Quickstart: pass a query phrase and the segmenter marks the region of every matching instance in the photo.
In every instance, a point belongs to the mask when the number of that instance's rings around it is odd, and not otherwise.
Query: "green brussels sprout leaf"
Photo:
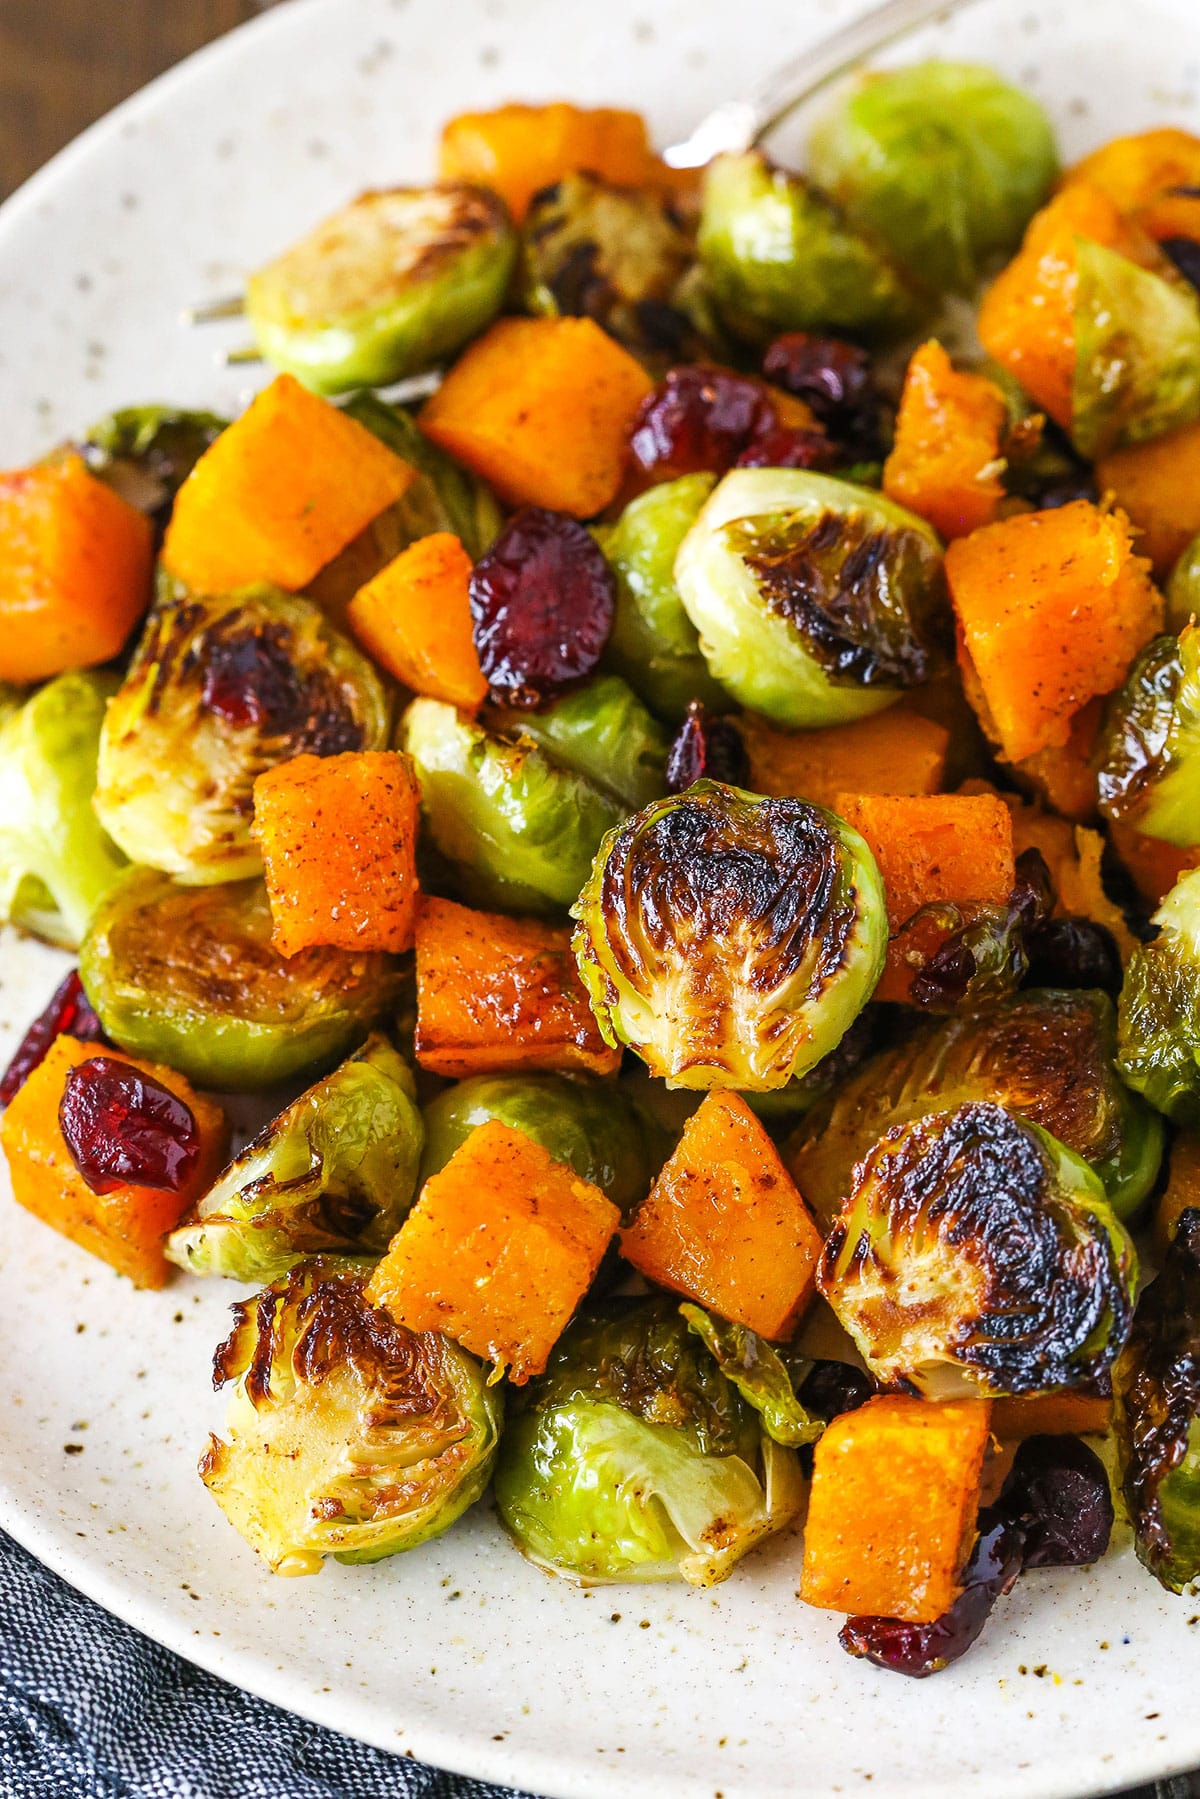
[[[343,409],[417,472],[418,476],[392,510],[392,525],[399,541],[395,552],[421,537],[445,530],[459,537],[472,560],[477,560],[494,540],[504,519],[498,503],[488,486],[426,437],[405,407],[390,404],[374,393],[361,391],[346,401]]]
[[[1179,637],[1164,635],[1152,640],[1138,655],[1120,692],[1109,702],[1099,752],[1098,787],[1101,811],[1111,820],[1131,826],[1143,834],[1186,848],[1200,841],[1200,629],[1187,624]]]
[[[177,492],[197,462],[225,428],[228,421],[210,412],[178,409],[162,405],[147,405],[115,411],[91,427],[80,448],[91,471],[139,510],[149,515],[158,530],[164,530]]]
[[[1118,447],[1150,439],[1200,417],[1200,301],[1188,283],[1167,280],[1104,245],[1076,239],[1078,278],[1074,317],[1076,360],[1073,382],[1071,438],[1082,455],[1094,459]]]
[[[700,1338],[725,1376],[733,1383],[744,1400],[761,1416],[763,1428],[774,1442],[795,1449],[815,1442],[824,1431],[825,1421],[808,1412],[799,1400],[785,1362],[772,1344],[747,1327],[723,1320],[689,1302],[678,1309],[692,1331]]]
[[[613,798],[623,810],[633,810],[661,796],[665,790],[665,768],[670,742],[668,734],[624,680],[614,674],[600,674],[538,711],[511,712],[497,709],[490,720],[508,737],[531,741],[561,767],[583,776],[592,786]]]
[[[1184,875],[1152,917],[1159,934],[1150,942],[1138,945],[1128,962],[1118,1006],[1118,1067],[1123,1079],[1157,1109],[1178,1123],[1200,1125],[1200,869]]]

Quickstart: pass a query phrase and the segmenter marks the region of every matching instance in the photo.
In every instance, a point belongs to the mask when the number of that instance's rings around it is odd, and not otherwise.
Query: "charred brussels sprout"
[[[679,1307],[683,1319],[713,1357],[722,1373],[731,1381],[745,1402],[760,1416],[764,1430],[772,1440],[792,1449],[813,1444],[823,1432],[826,1420],[810,1412],[799,1399],[784,1354],[748,1327],[723,1320],[691,1303]]]
[[[177,1069],[201,1089],[257,1090],[332,1063],[361,1039],[398,996],[393,962],[383,955],[313,948],[284,959],[271,947],[272,921],[264,884],[255,880],[199,889],[183,886],[150,869],[130,870],[101,905],[80,950],[80,977],[109,1038],[128,1052]]]
[[[391,513],[399,548],[426,535],[447,530],[458,536],[474,561],[489,547],[502,525],[501,508],[487,485],[427,438],[404,407],[391,405],[372,392],[358,393],[345,403],[344,410],[419,473]]]
[[[647,1192],[657,1168],[652,1158],[652,1129],[617,1088],[599,1081],[551,1074],[477,1076],[458,1083],[433,1099],[424,1112],[425,1148],[420,1167],[421,1183],[440,1170],[476,1127],[494,1119],[518,1129],[585,1180],[600,1188],[627,1218]]]
[[[158,531],[165,530],[175,496],[197,461],[223,431],[228,421],[217,415],[201,411],[180,410],[159,404],[120,409],[91,427],[81,449],[91,471],[152,520]]]
[[[1155,939],[1136,948],[1127,965],[1118,1008],[1119,1070],[1124,1080],[1160,1111],[1181,1124],[1200,1125],[1200,872],[1186,874],[1169,893],[1151,921],[1160,928]]]
[[[501,1520],[524,1553],[541,1567],[583,1582],[685,1580],[702,1587],[721,1580],[750,1548],[794,1519],[803,1483],[794,1453],[774,1442],[668,1299],[616,1300],[582,1314],[560,1340],[545,1374],[529,1384],[505,1435],[494,1488]]]
[[[1192,1208],[1182,1212],[1159,1277],[1143,1292],[1129,1341],[1115,1367],[1116,1431],[1123,1489],[1139,1558],[1170,1591],[1178,1592],[1200,1576],[1200,1210]]]
[[[99,902],[121,874],[125,861],[98,822],[92,806],[99,742],[106,703],[118,686],[114,677],[90,672],[64,673],[21,702],[14,700],[0,712],[0,919],[68,949],[77,947]]]
[[[277,1279],[305,1256],[330,1252],[383,1254],[409,1208],[415,1189],[424,1133],[412,1075],[403,1059],[382,1035],[373,1035],[361,1049],[269,1122],[223,1173],[166,1242],[167,1257],[194,1275],[217,1274],[249,1282]]]
[[[320,1258],[304,1263],[261,1293],[234,1306],[235,1329],[215,1355],[214,1380],[235,1383],[224,1425],[227,1441],[212,1437],[199,1465],[201,1478],[233,1526],[279,1575],[318,1573],[326,1555],[347,1563],[370,1563],[440,1536],[482,1494],[489,1478],[501,1430],[502,1401],[479,1362],[438,1333],[412,1333],[364,1298],[369,1264]]]
[[[124,682],[110,704],[101,734],[95,808],[101,822],[130,859],[196,885],[236,880],[261,871],[261,856],[251,834],[253,781],[262,770],[305,752],[320,755],[386,748],[390,716],[384,690],[368,659],[329,625],[315,603],[263,586],[224,598],[176,598],[152,611]]]
[[[1128,1333],[1138,1264],[1132,1242],[1107,1203],[1103,1186],[1084,1161],[1046,1132],[991,1103],[972,1103],[891,1128],[855,1168],[849,1196],[828,1238],[818,1268],[818,1284],[873,1373],[884,1382],[906,1380],[931,1399],[974,1393],[1020,1395],[1094,1382],[1108,1372]]]
[[[487,189],[457,182],[423,188],[401,188],[365,193],[248,279],[245,298],[246,316],[263,358],[324,394],[388,385],[450,356],[491,321],[503,302],[516,257],[517,237],[502,199]]]
[[[1101,809],[1109,819],[1185,849],[1200,841],[1200,629],[1188,626],[1178,638],[1166,634],[1155,639],[1140,652],[1119,694],[1110,702],[1101,744],[1098,786]]]
[[[892,331],[914,320],[914,294],[886,256],[853,228],[833,201],[800,176],[772,165],[760,151],[718,155],[705,170],[698,244],[700,262],[718,312],[728,329],[750,342],[763,345],[782,332],[829,328],[855,332]]]
[[[601,674],[538,711],[499,712],[493,717],[507,735],[529,739],[563,769],[574,771],[626,809],[635,809],[662,795],[666,787],[666,764],[670,743],[669,736],[625,681],[616,675]]]
[[[922,684],[942,668],[948,617],[940,544],[928,525],[881,495],[833,478],[799,470],[745,469],[728,473],[715,489],[679,548],[674,571],[682,604],[697,630],[710,672],[738,701],[784,727],[812,727],[850,722],[890,705],[905,689]]]
[[[799,800],[763,798],[708,780],[646,808],[607,836],[574,912],[576,958],[607,1042],[629,1044],[668,1086],[768,1090],[781,1087],[833,1050],[875,989],[886,950],[886,911],[879,871],[862,837],[832,814]]]
[[[810,145],[811,174],[841,203],[851,224],[872,236],[921,287],[971,293],[990,258],[1015,249],[1030,217],[1047,195],[1058,165],[1052,127],[1038,103],[985,67],[935,60],[867,76],[817,123]]]
[[[1083,456],[1097,458],[1116,448],[1158,436],[1200,417],[1200,299],[1188,283],[1170,281],[1103,245],[1078,238],[1076,252],[1078,275],[1074,315],[1076,355],[1072,394],[1072,441]]]
[[[416,764],[424,820],[435,847],[452,867],[469,896],[515,911],[545,911],[569,907],[586,879],[597,845],[626,809],[575,771],[560,766],[527,737],[513,741],[487,731],[443,702],[421,697],[409,706],[401,723],[400,744]]]

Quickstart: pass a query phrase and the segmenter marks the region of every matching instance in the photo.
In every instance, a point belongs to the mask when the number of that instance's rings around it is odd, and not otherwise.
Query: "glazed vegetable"
[[[993,521],[1004,497],[1002,443],[1008,420],[1005,396],[987,377],[955,370],[941,345],[932,339],[915,352],[908,365],[895,430],[894,446],[883,467],[883,489],[888,497],[930,523],[945,541],[963,535]]]
[[[198,1200],[172,1232],[166,1247],[167,1258],[192,1274],[229,1276],[247,1282],[276,1280],[308,1255],[330,1253],[382,1254],[407,1211],[414,1193],[424,1133],[410,1069],[384,1036],[374,1033],[362,1048],[271,1120]]]
[[[720,1319],[691,1303],[678,1308],[682,1317],[747,1404],[760,1415],[763,1429],[773,1441],[790,1449],[814,1444],[825,1428],[825,1418],[807,1406],[798,1396],[785,1355],[748,1327]],[[799,1367],[812,1366],[800,1360]]]
[[[1181,560],[1200,528],[1200,423],[1192,423],[1103,455],[1095,467],[1099,490],[1110,494],[1142,534],[1138,541],[1139,552],[1150,558],[1157,576],[1166,577]],[[1168,607],[1176,616],[1172,628],[1180,629],[1194,608],[1173,579],[1168,590]]]
[[[372,1276],[367,1296],[412,1329],[445,1329],[459,1344],[488,1359],[517,1386],[543,1370],[552,1348],[589,1287],[621,1215],[606,1195],[519,1130],[494,1118],[476,1128],[439,1171],[426,1180],[414,1206]]]
[[[0,1145],[7,1160],[15,1200],[41,1220],[142,1287],[162,1287],[171,1273],[163,1251],[163,1238],[217,1174],[229,1139],[223,1113],[214,1102],[196,1093],[183,1076],[172,1069],[103,1051],[106,1060],[163,1088],[186,1109],[192,1129],[192,1152],[184,1178],[175,1185],[144,1185],[123,1177],[92,1185],[64,1136],[62,1113],[65,1085],[74,1070],[88,1071],[97,1047],[61,1034],[0,1117]],[[121,1106],[123,1133],[115,1142],[102,1117],[90,1120],[90,1147],[107,1160],[127,1152],[137,1135],[138,1117]],[[152,1121],[142,1131],[152,1148],[160,1140]],[[102,1129],[106,1142],[94,1141]]]
[[[348,606],[347,621],[357,641],[388,674],[410,689],[474,713],[488,694],[473,641],[468,591],[472,561],[459,539],[449,532],[437,532],[416,540],[356,593]]]
[[[1190,285],[1163,277],[1102,244],[1080,242],[1076,248],[1077,286],[1074,316],[1076,355],[1072,397],[1071,439],[1082,454],[1094,458],[1118,447],[1153,438],[1196,420],[1200,413],[1200,300]]]
[[[1200,1133],[1184,1130],[1175,1133],[1170,1149],[1168,1182],[1158,1198],[1154,1211],[1154,1244],[1161,1257],[1165,1255],[1167,1246],[1174,1236],[1182,1213],[1193,1207],[1200,1209]]]
[[[1185,850],[1200,842],[1200,628],[1188,626],[1179,637],[1163,636],[1151,640],[1135,661],[1122,688],[1109,705],[1099,757],[1098,782],[1101,809],[1108,818]]]
[[[710,671],[737,700],[786,728],[846,723],[891,704],[903,690],[926,682],[940,667],[947,616],[939,542],[926,524],[883,497],[851,484],[799,470],[741,469],[727,475],[717,486],[680,546],[674,570],[680,598],[696,629]]]
[[[1094,760],[1105,708],[1105,698],[1099,695],[1070,716],[1065,743],[1051,745],[1009,764],[1021,790],[1037,797],[1053,812],[1080,825],[1099,821]],[[963,688],[981,726],[988,724],[990,716],[981,686],[964,651],[960,665]],[[1008,761],[998,750],[999,760]]]
[[[1153,906],[1160,904],[1185,873],[1200,864],[1200,846],[1182,850],[1159,839],[1146,836],[1120,824],[1112,824],[1109,829],[1111,843],[1118,856],[1123,872],[1132,882],[1138,894]]]
[[[106,1044],[103,1029],[83,990],[77,969],[72,969],[56,987],[47,1004],[25,1030],[0,1077],[0,1107],[8,1105],[31,1074],[42,1062],[57,1037],[64,1034],[80,1041]]]
[[[184,887],[149,869],[134,869],[124,876],[99,908],[80,951],[80,970],[86,991],[110,1039],[132,1053],[174,1066],[200,1086],[217,1090],[258,1090],[331,1064],[365,1036],[371,1024],[395,1001],[398,981],[387,957],[329,949],[304,951],[286,961],[271,948],[271,914],[262,882],[248,881],[203,888]]]
[[[721,319],[739,337],[761,345],[780,333],[829,327],[856,333],[894,330],[912,321],[915,298],[904,278],[875,246],[851,227],[836,204],[801,176],[771,164],[759,150],[718,155],[705,169],[698,243],[701,266]]]
[[[1113,1005],[1103,993],[1027,990],[991,1008],[924,1023],[859,1066],[818,1101],[786,1148],[786,1161],[821,1225],[828,1228],[850,1188],[853,1169],[889,1127],[973,1101],[990,1101],[1044,1129],[1085,1160],[1100,1179],[1112,1208],[1123,1221],[1133,1216],[1156,1183],[1164,1135],[1156,1115],[1125,1088],[1114,1072],[1116,1021]]]
[[[1171,1119],[1187,1125],[1200,1124],[1200,869],[1184,874],[1151,918],[1159,933],[1152,941],[1138,946],[1128,964],[1118,1010],[1119,1071],[1125,1081]]]
[[[483,1492],[490,1476],[502,1423],[502,1398],[475,1360],[439,1333],[413,1334],[367,1302],[365,1264],[320,1257],[303,1264],[253,1298],[234,1305],[235,1328],[214,1357],[214,1381],[235,1384],[226,1415],[225,1440],[212,1436],[200,1463],[199,1474],[229,1521],[278,1575],[319,1573],[324,1556],[351,1563],[372,1562],[431,1540],[447,1529]]]
[[[517,240],[504,203],[485,188],[459,182],[367,192],[331,216],[247,279],[245,315],[262,358],[322,394],[336,394],[356,388],[387,386],[453,355],[492,320],[503,302],[517,254]]]
[[[849,724],[799,732],[778,731],[750,713],[736,722],[749,757],[750,777],[746,784],[756,792],[781,797],[796,796],[832,809],[841,793],[935,794],[944,791],[950,734],[945,725],[914,712],[902,701],[888,710]]]
[[[544,911],[567,907],[579,893],[602,835],[617,823],[625,809],[578,774],[561,767],[529,740],[514,742],[482,729],[442,702],[420,698],[410,705],[401,722],[399,745],[413,759],[420,787],[423,819],[432,842],[451,865],[469,897],[515,910]]]
[[[91,427],[79,449],[92,473],[150,519],[158,538],[165,529],[176,494],[193,467],[229,421],[206,411],[185,410],[157,404],[122,409],[110,414]]]
[[[1196,196],[1188,190],[1200,180],[1200,138],[1178,127],[1157,127],[1134,134],[1115,137],[1082,159],[1066,173],[1067,185],[1082,181],[1105,192],[1123,212],[1134,212],[1145,229],[1156,238],[1164,234],[1154,228],[1155,216],[1163,202],[1176,201],[1184,209]]]
[[[559,102],[545,105],[508,104],[488,111],[459,114],[444,125],[439,148],[439,170],[443,179],[463,179],[480,183],[501,194],[516,220],[522,220],[534,194],[583,169],[611,183],[636,186],[655,178],[666,179],[669,175],[651,152],[644,119],[636,112],[612,108],[583,108]]]
[[[501,527],[502,513],[488,486],[429,439],[404,407],[387,403],[376,393],[362,392],[346,401],[343,410],[380,440],[415,471],[415,479],[389,513],[401,539],[395,549],[434,533],[449,532],[458,536],[473,561],[487,548]]]
[[[366,657],[327,624],[317,605],[271,588],[254,587],[223,598],[178,596],[153,611],[121,687],[109,706],[100,739],[95,808],[102,825],[131,859],[197,885],[240,879],[260,872],[263,860],[251,833],[253,782],[261,772],[292,757],[384,748],[389,730],[389,708],[381,682]]]
[[[163,546],[164,565],[179,581],[199,594],[224,594],[256,582],[269,582],[292,592],[303,588],[379,515],[403,497],[417,476],[414,470],[348,414],[312,394],[289,375],[279,375],[200,457],[179,491]]]
[[[1138,1557],[1170,1591],[1179,1592],[1200,1573],[1200,1209],[1184,1210],[1165,1254],[1162,1272],[1141,1297],[1129,1343],[1114,1368],[1118,1449],[1126,1508],[1133,1523]]]
[[[499,710],[490,719],[507,733],[532,742],[560,767],[576,773],[628,811],[662,796],[666,786],[665,770],[669,745],[668,735],[623,679],[613,674],[601,674],[540,710],[516,713]]]
[[[777,1445],[668,1299],[611,1300],[584,1313],[563,1337],[543,1378],[530,1387],[506,1432],[494,1487],[501,1520],[521,1551],[539,1566],[580,1582],[683,1580],[704,1587],[721,1580],[755,1544],[789,1524],[799,1511],[803,1484],[794,1452]]]
[[[115,677],[81,672],[61,675],[0,718],[0,919],[66,948],[77,947],[100,900],[118,878],[125,861],[98,822],[92,806],[100,732],[106,704],[117,688]]]
[[[929,1398],[1031,1393],[1096,1381],[1110,1369],[1128,1334],[1138,1264],[1133,1244],[1107,1202],[1101,1181],[1081,1158],[1039,1127],[1014,1117],[994,1103],[974,1102],[891,1127],[855,1167],[852,1188],[825,1244],[816,1280],[873,1373],[883,1382],[906,1381]]]
[[[607,1042],[629,1044],[672,1087],[731,1087],[761,1092],[783,1086],[833,1050],[874,989],[885,955],[885,902],[874,859],[858,834],[832,815],[798,800],[763,799],[709,780],[684,793],[650,805],[607,836],[576,908],[575,956]]]
[[[622,478],[626,440],[633,418],[651,383],[639,364],[589,319],[506,319],[497,322],[464,353],[421,413],[421,428],[432,440],[494,486],[500,497],[515,505],[540,505],[587,519],[614,500]]]
[[[621,1057],[603,1040],[575,966],[568,930],[536,919],[514,919],[477,911],[428,895],[420,901],[415,932],[417,1003],[415,1054],[422,1068],[452,1078],[511,1070],[582,1070],[602,1074],[615,1074]]]
[[[1016,762],[1043,748],[1067,744],[1073,716],[1093,697],[1111,692],[1119,684],[1136,652],[1161,628],[1162,601],[1150,582],[1148,565],[1135,554],[1127,520],[1119,513],[1103,513],[1084,500],[1054,510],[1012,516],[949,545],[945,570],[961,632],[960,656],[967,658],[987,713],[981,721],[1008,760]],[[1040,672],[1036,683],[1028,678],[1032,666]]]
[[[869,73],[818,121],[809,146],[811,175],[842,204],[851,223],[882,245],[918,286],[971,293],[990,258],[1015,248],[1032,213],[1045,198],[1058,167],[1054,136],[1044,111],[1033,98],[1003,81],[993,70],[972,64],[933,60],[889,71]]]
[[[151,598],[152,532],[147,520],[114,490],[96,478],[77,454],[60,454],[31,468],[0,474],[0,682],[31,683],[71,670],[107,662],[120,652]]]

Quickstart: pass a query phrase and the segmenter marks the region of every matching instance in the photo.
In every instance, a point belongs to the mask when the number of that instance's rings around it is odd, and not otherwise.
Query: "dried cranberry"
[[[822,431],[810,428],[790,427],[776,424],[757,434],[737,458],[735,466],[827,470],[834,468],[844,461],[837,444]]]
[[[43,1011],[28,1028],[0,1081],[0,1106],[9,1104],[26,1080],[42,1062],[56,1037],[65,1034],[86,1042],[106,1042],[103,1028],[85,993],[77,970],[73,970],[62,981]]]
[[[1098,1456],[1076,1436],[1034,1436],[1021,1444],[997,1502],[997,1510],[1022,1530],[1026,1542],[1025,1567],[1046,1567],[1083,1565],[1100,1559],[1107,1550],[1115,1515],[1107,1473]]]
[[[737,786],[747,787],[750,777],[749,760],[743,739],[737,726],[731,719],[711,716],[700,702],[692,701],[670,748],[666,766],[666,786],[669,793],[681,793],[701,778],[709,778]]]
[[[778,337],[765,352],[762,366],[765,379],[803,400],[830,435],[850,445],[864,458],[875,458],[881,453],[881,408],[871,356],[859,346],[840,339],[795,332]]]
[[[643,402],[634,421],[630,442],[631,460],[640,475],[658,483],[696,472],[724,473],[733,466],[753,437],[778,424],[775,410],[760,381],[704,365],[687,365],[671,370]]]
[[[529,506],[512,517],[471,573],[470,595],[474,643],[494,701],[514,707],[536,708],[582,680],[595,669],[612,628],[616,589],[610,569],[591,534],[573,516]]]
[[[1174,236],[1161,240],[1160,247],[1193,288],[1200,290],[1200,242],[1190,237]]]
[[[207,647],[202,694],[204,707],[237,727],[288,727],[296,718],[302,705],[297,676],[287,649],[286,636],[278,626],[267,626],[218,637]]]
[[[1026,938],[1029,965],[1025,980],[1030,986],[1079,989],[1098,989],[1115,995],[1120,992],[1123,976],[1121,960],[1115,939],[1107,928],[1087,918],[1068,916],[1048,919]]]
[[[60,1128],[73,1161],[90,1189],[100,1195],[129,1184],[177,1192],[183,1188],[196,1166],[200,1148],[198,1127],[190,1108],[158,1080],[127,1062],[99,1055],[80,1063],[69,1072],[59,1109]]]
[[[831,1360],[816,1360],[799,1386],[799,1396],[806,1407],[828,1421],[842,1414],[858,1409],[877,1392],[877,1385],[871,1376],[853,1365]]]

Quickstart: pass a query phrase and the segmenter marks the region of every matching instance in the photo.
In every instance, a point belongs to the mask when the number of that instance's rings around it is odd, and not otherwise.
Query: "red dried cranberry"
[[[1115,939],[1106,927],[1090,919],[1072,915],[1047,919],[1028,936],[1027,945],[1029,964],[1024,984],[1035,987],[1098,989],[1116,996],[1120,991],[1123,979],[1122,963]]]
[[[73,970],[62,981],[43,1011],[28,1028],[0,1081],[0,1106],[9,1104],[26,1080],[42,1062],[56,1038],[63,1033],[85,1042],[106,1042],[102,1026],[85,993],[77,970]]]
[[[877,1385],[871,1376],[853,1365],[831,1360],[818,1360],[814,1362],[799,1386],[799,1397],[807,1408],[828,1422],[840,1415],[857,1409],[877,1393]]]
[[[514,707],[535,709],[586,678],[596,667],[612,627],[615,605],[615,586],[610,569],[591,534],[573,516],[529,506],[512,517],[471,573],[470,594],[474,644],[494,701]]]
[[[1034,1436],[1021,1444],[997,1502],[997,1509],[1022,1529],[1026,1542],[1025,1567],[1045,1567],[1084,1565],[1100,1559],[1107,1550],[1115,1515],[1108,1478],[1100,1458],[1076,1436]]]
[[[871,357],[861,347],[840,339],[796,332],[778,337],[765,352],[762,366],[765,379],[803,400],[831,436],[842,441],[863,459],[873,459],[881,453],[881,409]]]
[[[237,727],[272,725],[286,728],[295,720],[301,708],[299,683],[280,627],[268,626],[216,638],[207,648],[202,695],[204,707]]]
[[[183,1188],[196,1166],[200,1147],[198,1127],[189,1107],[157,1079],[113,1057],[98,1056],[79,1063],[69,1072],[59,1110],[60,1128],[73,1161],[90,1189],[100,1195],[129,1184],[177,1192]]]
[[[681,793],[703,777],[738,786],[747,787],[750,777],[749,760],[743,739],[737,726],[731,719],[711,716],[700,702],[692,701],[670,748],[666,766],[666,784],[668,793]]]
[[[735,466],[824,470],[834,469],[843,459],[838,445],[821,431],[813,428],[789,427],[776,424],[756,435],[738,457]]]
[[[643,402],[636,417],[629,442],[634,470],[654,484],[698,472],[726,473],[756,434],[777,425],[776,412],[759,381],[703,365],[687,365],[672,370]]]

